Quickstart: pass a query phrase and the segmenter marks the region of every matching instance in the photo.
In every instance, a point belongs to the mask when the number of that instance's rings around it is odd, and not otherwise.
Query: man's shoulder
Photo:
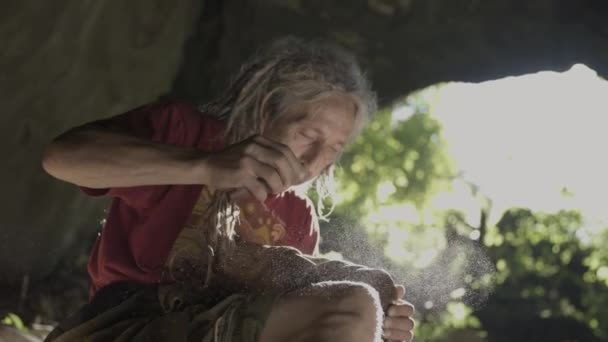
[[[204,122],[210,125],[218,126],[219,127],[223,126],[223,122],[214,116],[202,110],[200,105],[195,104],[182,100],[167,99],[157,102],[159,106],[170,111],[184,115],[187,119]]]
[[[152,104],[150,109],[154,111],[158,111],[166,113],[174,118],[169,121],[173,123],[172,131],[167,134],[174,135],[181,135],[185,144],[207,149],[213,149],[223,147],[223,137],[222,133],[225,127],[225,122],[202,110],[200,106],[192,103],[181,100],[164,100]]]

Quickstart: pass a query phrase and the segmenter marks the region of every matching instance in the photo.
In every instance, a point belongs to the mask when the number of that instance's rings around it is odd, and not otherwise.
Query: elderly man
[[[151,339],[166,341],[378,341],[382,336],[389,341],[411,341],[413,306],[402,300],[405,290],[384,271],[316,257],[319,235],[316,211],[310,201],[293,189],[315,183],[321,196],[330,192],[322,186],[332,179],[332,168],[349,142],[358,134],[375,108],[375,98],[352,56],[331,45],[288,39],[277,42],[245,64],[227,91],[215,101],[201,108],[185,103],[169,101],[150,104],[115,117],[74,128],[53,140],[44,157],[43,166],[50,175],[81,187],[88,195],[114,197],[103,231],[96,242],[87,268],[92,279],[90,304],[61,324],[47,339],[51,341],[147,341]]]

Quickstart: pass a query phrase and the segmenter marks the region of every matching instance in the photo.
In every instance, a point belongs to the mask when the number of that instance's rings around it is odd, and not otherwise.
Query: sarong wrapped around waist
[[[130,341],[139,342],[150,341],[257,342],[267,317],[279,295],[255,295],[235,294],[224,296],[212,288],[196,289],[180,283],[165,285],[145,285],[134,283],[116,283],[108,286],[100,290],[89,304],[85,305],[82,309],[64,321],[44,341],[62,342],[81,341]]]

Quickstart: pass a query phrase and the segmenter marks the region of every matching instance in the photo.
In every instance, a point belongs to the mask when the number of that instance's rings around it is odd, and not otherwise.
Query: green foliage
[[[23,322],[19,316],[13,313],[8,313],[1,321],[0,319],[0,324],[11,326],[12,326],[20,330],[26,330],[26,328]]]
[[[394,120],[391,111],[385,110],[378,113],[376,118],[344,155],[341,162],[342,167],[338,169],[339,190],[342,200],[337,210],[346,209],[357,217],[363,217],[383,203],[410,202],[420,208],[433,193],[445,187],[453,173],[453,166],[447,154],[445,141],[441,137],[441,127],[438,121],[426,113],[416,113],[406,120]]]
[[[416,259],[432,248],[437,248],[436,260],[452,258],[449,250],[455,241],[483,246],[496,271],[471,276],[470,272],[461,272],[467,291],[473,291],[482,284],[495,283],[494,292],[485,305],[468,306],[461,298],[454,298],[433,307],[425,308],[425,302],[416,302],[419,314],[418,340],[427,341],[586,341],[608,341],[608,248],[608,229],[600,229],[585,242],[580,237],[586,223],[581,212],[564,210],[556,213],[538,213],[525,208],[514,208],[506,212],[495,226],[488,225],[486,213],[481,215],[481,222],[477,228],[464,221],[464,214],[454,210],[432,211],[434,217],[429,220],[424,212],[429,212],[428,201],[436,192],[448,189],[456,173],[454,164],[447,153],[447,144],[441,136],[441,124],[427,113],[425,106],[434,91],[426,91],[409,98],[406,103],[415,109],[415,113],[404,120],[395,120],[390,110],[382,111],[343,157],[338,175],[341,199],[331,222],[324,225],[322,249],[339,251],[348,259],[370,265],[380,265],[403,277],[407,285],[412,275],[421,279],[433,279],[433,274],[424,278],[424,272],[437,273],[446,270],[435,262],[423,267],[416,267]],[[388,256],[396,250],[402,253],[400,261]],[[408,298],[424,298],[414,292],[408,292]],[[407,214],[412,206],[417,215]],[[380,216],[381,220],[370,219]]]
[[[479,329],[481,324],[476,316],[471,315],[472,310],[464,304],[459,302],[450,302],[444,311],[426,313],[423,321],[421,321],[416,331],[417,339],[423,341],[440,341],[444,342],[453,341],[464,341],[468,342],[483,341],[487,334],[485,331]]]
[[[597,276],[597,271],[601,269],[600,262],[592,266],[594,258],[603,258],[593,246],[584,246],[576,235],[584,223],[581,213],[574,211],[561,211],[554,214],[536,213],[524,208],[508,210],[494,228],[490,229],[484,239],[490,254],[498,269],[496,290],[488,306],[476,313],[486,328],[495,325],[494,321],[510,319],[516,327],[523,324],[528,325],[527,334],[532,331],[543,332],[539,328],[550,328],[553,332],[537,341],[574,340],[594,341],[599,339],[608,340],[608,335],[605,330],[600,328],[599,322],[608,322],[608,288],[605,281]],[[497,341],[506,341],[524,337],[520,336],[507,335],[510,339],[499,338],[507,328],[493,327],[491,336]],[[517,320],[512,319],[513,312],[518,312]]]

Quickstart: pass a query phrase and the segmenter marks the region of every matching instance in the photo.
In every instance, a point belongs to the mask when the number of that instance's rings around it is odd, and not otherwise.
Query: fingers
[[[268,193],[266,185],[256,179],[248,179],[244,181],[244,185],[248,192],[259,201],[263,203],[266,199],[268,195]]]
[[[263,151],[264,148],[257,145],[250,145],[245,148],[245,155],[240,161],[240,165],[241,173],[239,183],[251,178],[261,180],[266,187],[268,193],[279,193],[287,189],[290,185],[289,176],[285,176],[286,172],[276,165],[282,163],[279,161],[273,164],[273,157],[268,156],[273,152]]]
[[[244,188],[241,188],[235,189],[229,192],[230,201],[239,202],[253,196],[251,192],[246,188],[242,187]]]
[[[287,187],[279,173],[278,170],[260,161],[253,157],[245,157],[241,162],[243,167],[246,171],[244,172],[250,172],[249,177],[245,178],[251,178],[259,181],[261,180],[263,185],[267,186],[267,193],[279,193],[285,190]]]
[[[208,165],[213,165],[209,168],[215,171],[215,175],[210,182],[219,188],[234,189],[229,194],[230,198],[235,201],[243,200],[247,197],[252,196],[263,203],[269,194],[281,193],[293,185],[301,184],[309,178],[307,169],[300,163],[295,155],[288,146],[259,135],[250,138],[216,155]]]
[[[413,330],[415,326],[415,321],[409,317],[388,317],[384,319],[383,328],[383,336],[386,340],[391,341],[411,341],[413,338]]]
[[[400,341],[398,342],[404,341],[411,342],[413,338],[413,332],[409,331],[391,330],[389,330],[384,332],[383,337],[388,341],[396,341],[394,342]]]
[[[415,307],[410,303],[403,301],[398,304],[390,306],[387,312],[387,316],[392,317],[409,317],[414,315],[415,311]]]
[[[259,135],[254,137],[251,139],[266,150],[256,150],[256,152],[260,152],[257,156],[260,160],[277,168],[285,184],[288,186],[299,184],[307,180],[308,173],[289,147],[281,143],[272,140],[263,136]]]
[[[406,293],[405,287],[402,285],[395,285],[396,293],[396,300],[400,300],[401,299],[405,296],[405,291]]]
[[[410,317],[385,317],[383,328],[386,330],[401,330],[406,331],[413,330],[415,326],[415,321]]]

